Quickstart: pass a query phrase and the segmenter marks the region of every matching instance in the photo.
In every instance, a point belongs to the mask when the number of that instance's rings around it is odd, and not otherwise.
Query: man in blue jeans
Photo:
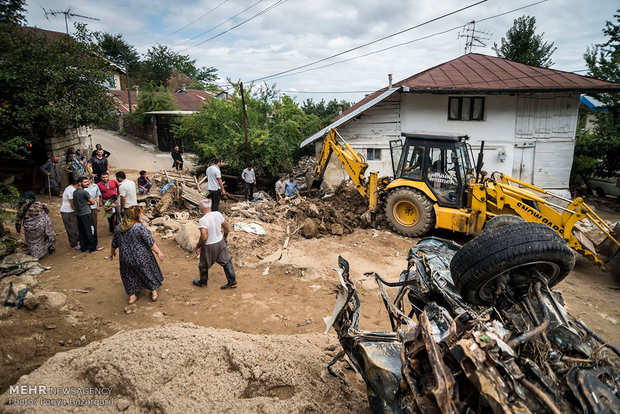
[[[152,183],[148,176],[146,174],[148,173],[144,170],[143,170],[139,173],[140,175],[137,181],[138,187],[138,193],[143,195],[146,191],[146,194],[150,194],[150,188],[152,187]]]

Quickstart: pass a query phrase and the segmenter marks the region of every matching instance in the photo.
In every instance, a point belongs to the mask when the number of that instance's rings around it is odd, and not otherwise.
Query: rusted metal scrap
[[[620,413],[620,361],[616,349],[567,313],[559,293],[551,290],[538,262],[515,267],[520,273],[488,277],[498,286],[493,288],[499,299],[493,307],[477,306],[466,302],[455,287],[450,270],[451,259],[461,247],[449,241],[436,238],[426,238],[410,249],[407,269],[402,272],[398,282],[388,282],[373,272],[392,325],[393,332],[365,331],[359,328],[360,302],[354,285],[350,279],[348,262],[340,257],[338,271],[340,283],[336,306],[332,315],[325,319],[328,331],[334,327],[344,351],[330,364],[330,369],[344,354],[366,383],[372,412],[407,413],[578,413]],[[395,299],[390,299],[385,287],[397,288]],[[511,280],[519,280],[519,287],[511,286]],[[530,280],[529,288],[523,282]]]

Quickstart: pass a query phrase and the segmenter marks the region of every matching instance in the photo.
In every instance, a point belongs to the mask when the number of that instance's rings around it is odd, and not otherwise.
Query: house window
[[[381,149],[369,148],[367,150],[367,154],[366,159],[367,161],[380,160],[381,160]]]
[[[108,79],[109,87],[111,88],[115,88],[116,86],[115,82],[115,78],[114,76],[110,76]]]
[[[484,120],[484,115],[485,97],[449,97],[448,120],[459,120],[463,121],[480,120]]]

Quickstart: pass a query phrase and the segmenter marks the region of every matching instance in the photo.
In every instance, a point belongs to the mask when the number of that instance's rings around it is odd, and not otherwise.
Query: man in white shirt
[[[124,210],[130,207],[137,205],[137,200],[136,185],[133,181],[126,178],[126,174],[122,171],[118,171],[115,175],[118,182],[120,183],[118,192],[119,192],[120,203],[121,209],[121,213],[124,213]]]
[[[211,166],[207,168],[206,172],[208,183],[208,188],[212,202],[211,211],[219,211],[219,204],[222,196],[225,196],[226,194],[221,177],[221,172],[219,168],[222,162],[221,158],[216,158]]]
[[[78,225],[77,218],[74,211],[73,200],[73,194],[77,187],[77,178],[74,177],[70,185],[66,187],[62,195],[62,204],[60,208],[61,217],[66,231],[69,242],[71,248],[80,250]]]
[[[199,269],[200,275],[200,280],[193,280],[193,284],[199,287],[206,287],[208,282],[208,269],[216,262],[223,267],[227,279],[227,283],[221,286],[221,289],[234,288],[238,287],[232,262],[232,257],[227,247],[226,239],[229,232],[229,227],[224,217],[220,212],[211,210],[212,200],[206,199],[201,201],[200,206],[200,211],[204,215],[199,221],[200,238],[196,246],[196,253],[200,255]]]
[[[246,202],[248,200],[252,201],[253,197],[254,186],[255,184],[255,172],[250,164],[244,169],[241,176],[245,183],[244,193]]]

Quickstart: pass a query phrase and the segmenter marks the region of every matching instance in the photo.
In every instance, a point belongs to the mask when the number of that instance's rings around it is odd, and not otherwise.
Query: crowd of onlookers
[[[158,300],[158,290],[163,281],[163,275],[152,252],[162,261],[164,256],[147,227],[142,222],[142,213],[137,200],[137,194],[150,194],[152,183],[146,172],[141,170],[136,181],[128,180],[124,171],[117,171],[111,179],[108,158],[111,154],[98,144],[90,159],[83,155],[81,149],[69,148],[65,158],[65,169],[70,183],[62,192],[61,216],[70,247],[77,250],[94,253],[103,250],[98,244],[98,217],[103,214],[107,220],[109,231],[114,234],[111,246],[110,259],[114,259],[118,249],[121,278],[130,303],[136,302],[138,292],[142,289],[150,289],[152,302]],[[200,238],[196,246],[196,252],[199,256],[199,279],[192,281],[195,286],[206,287],[208,282],[208,269],[217,262],[223,267],[228,282],[221,289],[235,288],[237,283],[231,255],[226,242],[229,229],[228,223],[219,211],[220,200],[227,195],[220,169],[223,160],[216,158],[206,171],[209,196],[199,204],[203,216],[199,221]],[[43,203],[36,201],[35,193],[27,192],[19,206],[16,228],[18,233],[23,229],[30,254],[38,258],[55,251],[56,234],[48,214],[50,209]],[[40,168],[46,179],[46,191],[50,194],[59,194],[60,181],[56,167],[60,157],[52,157]],[[294,176],[283,176],[276,182],[275,191],[278,200],[300,195]],[[256,178],[255,172],[250,164],[240,175],[244,182],[245,200],[252,200]],[[182,171],[183,161],[179,148],[172,150],[173,167]]]

